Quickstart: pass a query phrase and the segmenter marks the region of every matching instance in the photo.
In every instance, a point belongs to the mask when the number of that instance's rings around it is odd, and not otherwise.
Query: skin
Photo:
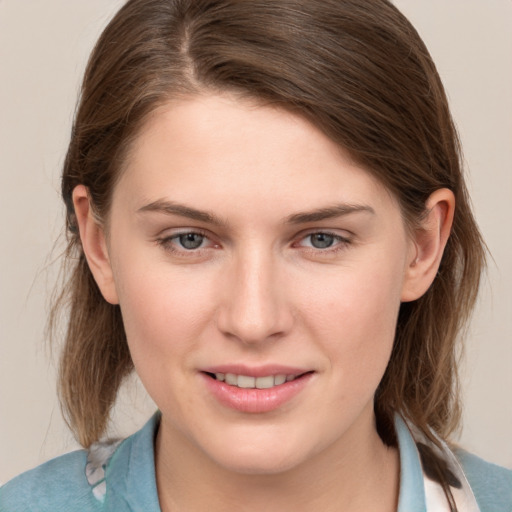
[[[453,194],[445,189],[435,192],[426,204],[429,213],[413,235],[405,227],[399,207],[388,191],[314,126],[293,114],[226,95],[204,95],[174,101],[154,112],[140,132],[113,195],[111,211],[103,227],[92,215],[85,186],[75,188],[74,199],[84,249],[93,273],[106,300],[121,307],[132,359],[143,383],[163,414],[156,442],[156,472],[162,511],[226,510],[232,506],[244,511],[261,510],[386,511],[397,510],[399,464],[397,451],[383,445],[375,429],[373,396],[389,360],[400,302],[421,297],[434,279],[450,229],[454,206]],[[278,409],[267,413],[244,413],[220,404],[206,388],[201,368],[226,363],[256,367],[266,364],[285,364],[314,372],[303,390]],[[191,238],[202,243],[198,249],[185,249],[178,234],[199,233]],[[212,218],[192,216],[183,206],[207,213]],[[318,247],[318,240],[327,241],[328,247]]]

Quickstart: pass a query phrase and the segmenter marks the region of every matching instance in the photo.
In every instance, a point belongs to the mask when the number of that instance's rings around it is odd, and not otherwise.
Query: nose
[[[232,262],[229,270],[223,278],[223,286],[221,306],[218,312],[218,328],[227,336],[249,345],[259,344],[268,340],[275,340],[284,336],[290,331],[293,323],[293,312],[286,290],[285,278],[271,255],[257,250],[246,250]]]

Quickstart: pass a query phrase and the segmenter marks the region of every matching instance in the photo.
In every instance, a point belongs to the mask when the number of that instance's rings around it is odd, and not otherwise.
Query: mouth
[[[281,374],[261,376],[257,377],[239,374],[229,373],[219,373],[203,372],[209,377],[217,381],[222,382],[230,386],[245,389],[271,389],[300,378],[313,372],[307,372],[300,374]]]
[[[248,366],[244,364],[231,363],[233,364],[222,364],[201,369],[199,372],[208,394],[224,407],[243,413],[266,413],[279,410],[284,406],[293,403],[300,403],[300,397],[304,396],[305,390],[312,388],[316,371],[295,366],[276,364],[269,364],[257,366]]]

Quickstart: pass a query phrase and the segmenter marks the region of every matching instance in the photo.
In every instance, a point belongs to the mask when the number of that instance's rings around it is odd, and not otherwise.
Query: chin
[[[283,474],[292,470],[300,465],[300,460],[295,457],[282,455],[277,457],[273,454],[269,456],[265,456],[250,460],[245,457],[242,461],[237,455],[217,462],[223,466],[228,471],[234,473],[259,476]]]
[[[209,455],[215,462],[226,470],[239,474],[256,475],[274,475],[287,472],[301,465],[301,463],[313,456],[306,448],[304,441],[284,439],[280,436],[272,437],[268,434],[266,438],[255,436],[249,441],[246,436],[243,440],[232,437],[209,450]]]

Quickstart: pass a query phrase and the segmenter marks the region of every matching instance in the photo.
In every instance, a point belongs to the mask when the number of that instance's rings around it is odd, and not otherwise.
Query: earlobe
[[[446,244],[450,235],[455,209],[455,198],[453,192],[444,188],[436,191],[430,196],[426,203],[426,215],[421,221],[420,226],[415,229],[411,243],[412,249],[407,263],[401,297],[402,302],[408,302],[420,298],[428,289],[436,277]]]
[[[114,281],[104,230],[96,218],[91,207],[88,189],[83,185],[77,185],[73,191],[73,202],[82,245],[89,267],[100,290],[106,301],[112,304],[117,304],[119,303]]]

